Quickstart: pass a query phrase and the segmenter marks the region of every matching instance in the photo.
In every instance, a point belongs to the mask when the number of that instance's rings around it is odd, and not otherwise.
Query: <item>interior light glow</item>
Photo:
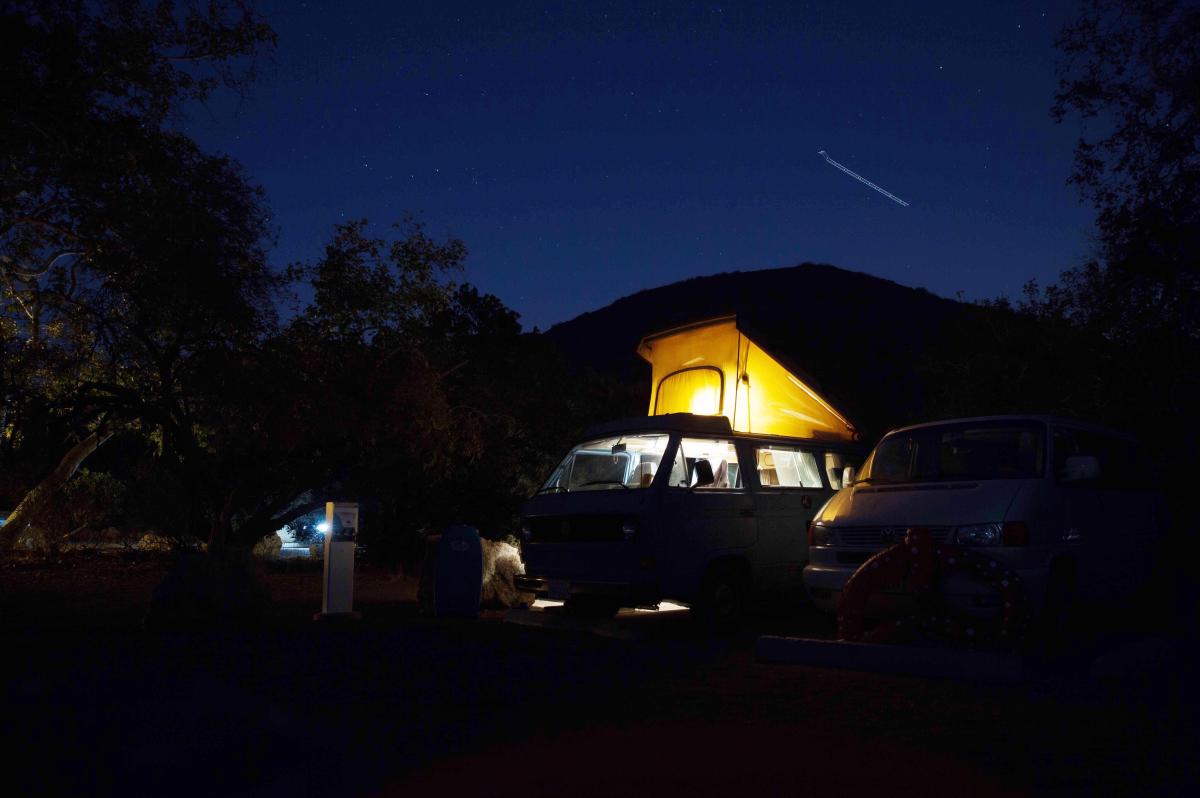
[[[315,527],[318,532],[325,533],[329,532],[331,527],[328,522],[323,521],[319,523]]]
[[[658,609],[636,608],[634,612],[643,613],[667,613],[672,612],[687,611],[688,607],[684,605],[668,601],[663,601],[658,604]]]
[[[649,415],[687,412],[699,415],[727,415],[734,430],[801,438],[820,437],[854,440],[857,432],[824,398],[738,328],[736,317],[727,316],[645,337],[638,347],[638,354],[650,363],[652,370]]]
[[[719,413],[719,391],[715,388],[709,387],[705,387],[696,390],[692,396],[690,404],[690,412],[697,415],[715,415]]]

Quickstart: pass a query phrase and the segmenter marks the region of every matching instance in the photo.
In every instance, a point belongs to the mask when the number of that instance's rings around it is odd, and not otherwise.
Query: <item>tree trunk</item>
[[[36,524],[39,516],[54,498],[62,487],[75,473],[84,460],[112,436],[112,432],[95,431],[71,448],[62,458],[57,466],[36,486],[28,492],[0,530],[0,552],[8,552],[14,547],[21,535]]]
[[[230,491],[227,495],[221,510],[213,520],[210,529],[209,538],[207,542],[207,549],[210,554],[217,554],[223,552],[229,540],[232,525],[231,521],[234,496],[234,491]]]

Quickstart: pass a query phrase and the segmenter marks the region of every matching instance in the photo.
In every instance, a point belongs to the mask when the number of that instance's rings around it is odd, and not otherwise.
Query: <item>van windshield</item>
[[[1045,434],[1044,426],[1035,422],[1013,421],[992,421],[975,423],[960,423],[921,428],[894,433],[883,439],[869,457],[856,483],[888,484],[951,480],[981,480],[1035,478],[1043,474]]]
[[[574,447],[559,464],[538,492],[572,492],[598,490],[625,490],[646,488],[650,486],[660,464],[669,439],[668,434],[635,434],[587,441]]]

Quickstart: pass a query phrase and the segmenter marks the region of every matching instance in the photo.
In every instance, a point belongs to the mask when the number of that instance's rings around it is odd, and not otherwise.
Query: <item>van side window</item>
[[[1062,480],[1067,471],[1066,462],[1069,456],[1089,456],[1097,458],[1100,468],[1099,478],[1085,482],[1093,486],[1121,490],[1145,490],[1152,486],[1154,477],[1152,467],[1141,448],[1133,442],[1122,438],[1093,432],[1066,428],[1056,428],[1054,435],[1054,462],[1056,479]]]
[[[674,487],[692,487],[705,490],[742,489],[743,482],[735,444],[730,440],[683,438],[680,442],[679,449],[672,470],[670,485]]]
[[[681,447],[676,452],[670,476],[669,486],[687,488],[689,485],[689,471],[687,467]]]
[[[843,486],[843,475],[847,467],[858,468],[858,458],[851,459],[843,452],[827,450],[824,454],[824,465],[826,476],[830,486],[834,490],[840,490]]]
[[[765,488],[824,488],[814,452],[806,450],[775,446],[761,446],[756,449],[757,466],[760,484]]]

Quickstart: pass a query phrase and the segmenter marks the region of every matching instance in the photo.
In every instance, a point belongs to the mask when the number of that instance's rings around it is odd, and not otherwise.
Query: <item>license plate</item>
[[[557,579],[550,579],[548,587],[548,598],[555,600],[564,600],[568,598],[570,586],[569,580]]]

